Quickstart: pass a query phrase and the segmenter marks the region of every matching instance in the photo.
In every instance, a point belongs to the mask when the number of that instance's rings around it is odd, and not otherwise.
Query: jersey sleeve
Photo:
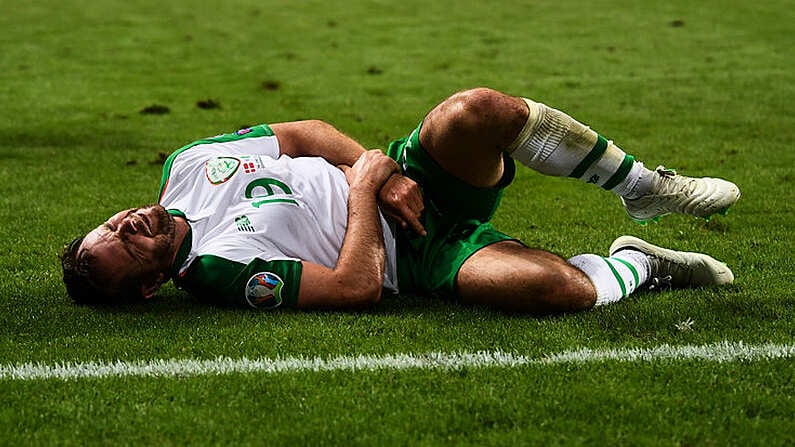
[[[267,261],[257,258],[246,264],[211,255],[203,255],[194,260],[186,272],[175,280],[175,284],[204,301],[214,304],[237,307],[246,306],[257,309],[274,309],[278,307],[296,307],[302,269],[302,262],[295,260],[283,260]]]

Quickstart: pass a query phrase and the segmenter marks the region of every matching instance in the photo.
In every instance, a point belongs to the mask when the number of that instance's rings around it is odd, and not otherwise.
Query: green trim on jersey
[[[171,269],[172,278],[177,278],[180,268],[189,255],[192,247],[192,229],[188,223],[188,230],[178,251]],[[173,216],[180,217],[187,221],[187,217],[182,211],[174,209],[170,209],[166,211]]]
[[[259,125],[229,133],[203,139],[192,142],[178,149],[171,154],[164,163],[159,190],[159,198],[162,199],[164,191],[171,173],[171,168],[174,161],[177,156],[186,150],[199,145],[205,144],[222,143],[256,137],[273,136],[274,133],[269,126],[265,124]]]
[[[247,264],[230,260],[219,256],[211,255],[202,255],[193,260],[187,271],[181,276],[174,279],[176,285],[194,295],[213,304],[238,307],[242,306],[272,308],[280,306],[295,307],[297,303],[302,269],[301,261],[287,260],[267,261],[256,258]],[[250,302],[249,282],[256,276],[267,273],[278,276],[282,283],[275,291],[279,295],[274,305],[260,306]]]

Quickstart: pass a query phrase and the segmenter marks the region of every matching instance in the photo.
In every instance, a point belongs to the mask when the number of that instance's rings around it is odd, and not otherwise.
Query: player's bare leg
[[[514,241],[505,241],[490,245],[478,251],[467,260],[459,271],[456,280],[457,293],[463,303],[488,306],[503,310],[541,314],[581,311],[593,307],[596,302],[597,294],[588,277],[581,271],[554,254],[540,250],[528,248]]]
[[[653,218],[668,212],[675,212],[703,216],[732,204],[739,196],[739,190],[732,183],[717,179],[692,179],[661,171],[650,171],[612,143],[562,112],[523,98],[512,97],[489,89],[475,89],[456,94],[435,107],[424,120],[420,138],[421,144],[444,169],[466,182],[479,187],[497,186],[504,173],[503,157],[505,152],[543,174],[575,177],[613,191],[624,199],[631,216],[642,209],[644,218]],[[464,302],[490,305],[498,308],[542,313],[580,310],[617,301],[629,295],[653,275],[660,275],[660,264],[667,270],[687,271],[683,277],[713,277],[713,270],[697,271],[706,255],[681,253],[655,247],[654,251],[672,258],[668,263],[656,262],[650,251],[633,248],[617,251],[606,257],[590,254],[578,255],[566,261],[548,252],[527,248],[515,242],[501,242],[481,249],[467,260],[459,271],[456,281],[457,292]],[[705,285],[687,280],[682,282],[684,287]],[[707,281],[708,285],[722,285],[720,281]],[[629,201],[635,201],[635,209],[630,209]],[[699,260],[685,263],[682,259]]]
[[[672,212],[704,217],[724,211],[739,199],[740,191],[735,184],[721,179],[685,177],[661,166],[653,172],[613,143],[563,112],[525,98],[512,97],[485,87],[455,94],[434,108],[425,119],[420,136],[421,144],[442,167],[468,183],[477,186],[493,186],[502,177],[502,153],[508,153],[523,164],[543,174],[576,178],[584,182],[593,183],[620,196],[630,217],[638,221],[658,220],[660,216]]]
[[[559,257],[545,251],[527,248],[517,242],[507,241],[487,246],[474,254],[464,263],[456,278],[456,291],[464,303],[486,305],[506,310],[540,313],[575,311],[591,308],[597,300],[596,291],[586,275]],[[433,109],[424,120],[419,141],[442,168],[471,185],[479,187],[491,187],[499,183],[504,171],[503,159],[505,150],[516,138],[527,122],[529,110],[523,100],[488,89],[475,89],[453,95]]]
[[[456,278],[457,292],[463,303],[489,306],[498,309],[542,314],[577,311],[618,301],[629,296],[640,287],[656,290],[663,288],[695,288],[725,286],[733,283],[734,275],[727,265],[708,255],[700,253],[676,251],[656,246],[640,239],[623,235],[612,244],[609,257],[587,254],[577,255],[567,261],[544,251],[527,248],[516,242],[509,241],[497,243],[483,248],[470,257],[461,268]]]

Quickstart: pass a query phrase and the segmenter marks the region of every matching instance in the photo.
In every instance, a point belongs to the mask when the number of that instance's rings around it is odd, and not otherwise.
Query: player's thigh
[[[459,270],[456,279],[456,291],[463,303],[485,305],[501,309],[537,313],[564,312],[587,309],[593,306],[596,296],[593,286],[585,275],[558,256],[542,250],[528,248],[515,241],[503,241],[482,248],[469,257]]]

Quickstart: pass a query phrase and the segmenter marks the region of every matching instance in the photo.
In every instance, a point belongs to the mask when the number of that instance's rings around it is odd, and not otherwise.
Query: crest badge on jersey
[[[282,305],[282,299],[281,292],[285,282],[276,274],[269,272],[261,272],[254,275],[249,279],[245,288],[245,299],[250,306],[260,309],[272,309]]]
[[[217,157],[206,162],[206,177],[211,184],[216,185],[221,184],[229,180],[236,172],[241,163],[238,159],[231,157]]]

